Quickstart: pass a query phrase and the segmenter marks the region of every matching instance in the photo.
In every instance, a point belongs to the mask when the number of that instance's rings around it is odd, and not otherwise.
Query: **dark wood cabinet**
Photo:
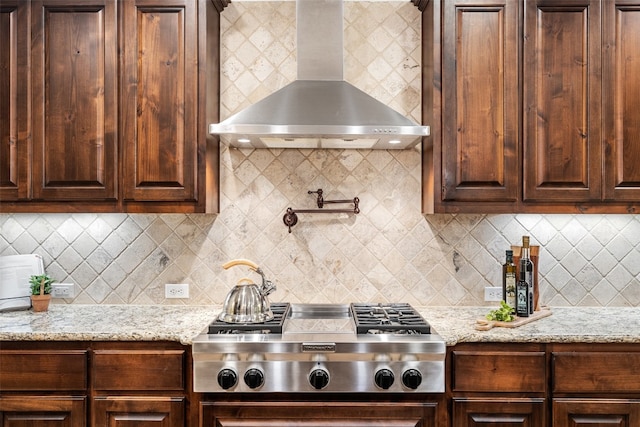
[[[82,427],[86,425],[87,401],[88,392],[87,387],[88,352],[80,348],[64,348],[56,349],[54,345],[41,348],[10,348],[13,346],[2,344],[0,348],[0,424],[4,427],[38,426],[55,427]]]
[[[219,38],[219,14],[229,1],[225,0],[131,0],[33,0],[28,2],[8,0],[0,6],[2,52],[0,58],[0,200],[3,212],[218,212],[218,141],[207,133],[207,124],[218,120]]]
[[[82,427],[86,426],[86,396],[64,396],[28,395],[16,396],[0,396],[0,424],[4,427]]]
[[[452,395],[451,427],[473,427],[503,425],[525,427],[546,425],[547,413],[547,360],[544,345],[522,345],[506,344],[498,346],[494,344],[470,344],[459,344],[450,351],[447,359],[451,372],[449,385]]]
[[[201,402],[202,427],[263,427],[267,426],[290,427],[327,427],[331,426],[350,427],[384,426],[403,427],[437,427],[437,403],[370,402],[284,401],[258,402],[212,402]]]
[[[640,425],[640,402],[636,401],[617,399],[554,399],[553,404],[553,427],[631,427]]]
[[[177,343],[162,342],[1,342],[0,347],[0,426],[50,426],[79,427],[88,425],[95,427],[143,425],[169,427],[188,427],[197,425],[197,404],[190,406],[189,402],[194,399],[190,390],[191,366],[189,349]]]
[[[629,211],[635,211],[634,205],[640,201],[640,95],[640,33],[640,0],[613,0],[603,2],[602,14],[603,18],[603,109],[606,113],[603,118],[605,148],[604,153],[604,199],[626,203]]]
[[[428,4],[423,14],[423,47],[427,65],[433,69],[423,69],[428,82],[423,82],[424,120],[432,125],[432,138],[423,147],[423,211],[430,212],[496,213],[501,212],[577,213],[587,212],[632,213],[640,211],[640,104],[638,76],[640,72],[640,0],[434,0]]]
[[[442,19],[442,143],[441,201],[447,203],[491,201],[513,204],[518,200],[519,175],[518,154],[519,144],[518,81],[519,2],[508,0],[458,0],[443,2]]]
[[[499,397],[495,398],[453,398],[452,427],[466,427],[499,426],[520,427],[541,426],[545,425],[545,399],[539,398],[528,399],[524,398],[510,398]]]
[[[93,399],[93,418],[91,423],[92,427],[122,427],[134,425],[136,426],[181,427],[185,426],[185,397],[167,397],[159,396],[155,397],[143,396],[100,396]]]
[[[595,425],[605,427],[628,427],[640,425],[640,350],[632,346],[555,346],[551,351],[553,406],[553,427],[583,427]]]
[[[123,91],[122,109],[123,167],[123,201],[197,201],[198,163],[198,131],[197,127],[198,111],[198,49],[197,5],[195,0],[179,0],[168,3],[161,0],[133,0],[122,3],[122,49],[123,63],[120,78]]]
[[[133,420],[144,425],[168,427],[180,427],[186,425],[187,407],[186,377],[192,375],[187,370],[187,352],[182,346],[165,344],[160,346],[149,344],[145,345],[120,343],[116,345],[103,344],[94,346],[90,375],[92,379],[93,398],[91,403],[92,427],[125,426]]]
[[[116,3],[112,0],[32,0],[31,5],[31,28],[32,40],[31,57],[33,154],[32,173],[33,200],[42,201],[115,201],[117,197],[117,28]]]
[[[12,201],[28,198],[30,188],[30,166],[29,161],[30,151],[29,92],[29,73],[30,57],[24,53],[29,51],[31,37],[30,30],[30,5],[22,0],[3,0],[0,6],[0,201]]]
[[[523,85],[524,89],[524,135],[523,140],[524,202],[582,202],[599,201],[601,197],[602,165],[602,128],[601,89],[602,79],[601,0],[527,0],[525,4]]]

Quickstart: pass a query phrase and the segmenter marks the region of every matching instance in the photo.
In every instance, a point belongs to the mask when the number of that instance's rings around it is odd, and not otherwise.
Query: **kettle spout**
[[[261,268],[257,267],[259,268],[253,270],[260,275],[262,279],[261,292],[264,296],[266,296],[270,294],[274,291],[276,290],[276,285],[270,280],[266,279],[264,273]]]

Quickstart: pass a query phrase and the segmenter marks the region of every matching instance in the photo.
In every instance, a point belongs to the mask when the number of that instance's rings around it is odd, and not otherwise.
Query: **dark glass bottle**
[[[517,283],[516,266],[513,261],[513,250],[506,250],[506,261],[503,265],[503,299],[507,304],[513,308],[515,313],[516,303],[516,285]]]
[[[524,280],[526,281],[528,288],[528,296],[527,294],[528,301],[528,305],[529,315],[533,314],[534,310],[534,305],[533,301],[534,297],[534,285],[533,278],[534,267],[533,263],[530,258],[530,240],[529,236],[523,236],[522,241],[522,250],[519,268],[520,272],[524,272]]]

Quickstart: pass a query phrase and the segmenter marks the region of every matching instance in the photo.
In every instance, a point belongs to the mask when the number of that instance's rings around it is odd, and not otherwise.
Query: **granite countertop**
[[[30,310],[0,313],[0,341],[174,341],[189,345],[197,334],[201,333],[220,311],[220,306],[177,306],[52,304],[47,312],[37,313]],[[607,343],[640,343],[640,308],[553,307],[552,315],[516,328],[494,328],[488,331],[479,331],[474,328],[476,320],[487,314],[491,307],[417,307],[435,331],[450,345],[462,342],[470,342]]]

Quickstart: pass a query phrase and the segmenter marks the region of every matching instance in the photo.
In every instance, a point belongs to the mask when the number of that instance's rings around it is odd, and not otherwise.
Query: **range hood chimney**
[[[298,76],[297,80],[218,124],[209,124],[209,133],[221,136],[223,141],[234,147],[277,148],[399,149],[412,147],[421,142],[422,137],[429,135],[429,127],[419,125],[347,82],[343,78],[343,0],[296,0]]]

